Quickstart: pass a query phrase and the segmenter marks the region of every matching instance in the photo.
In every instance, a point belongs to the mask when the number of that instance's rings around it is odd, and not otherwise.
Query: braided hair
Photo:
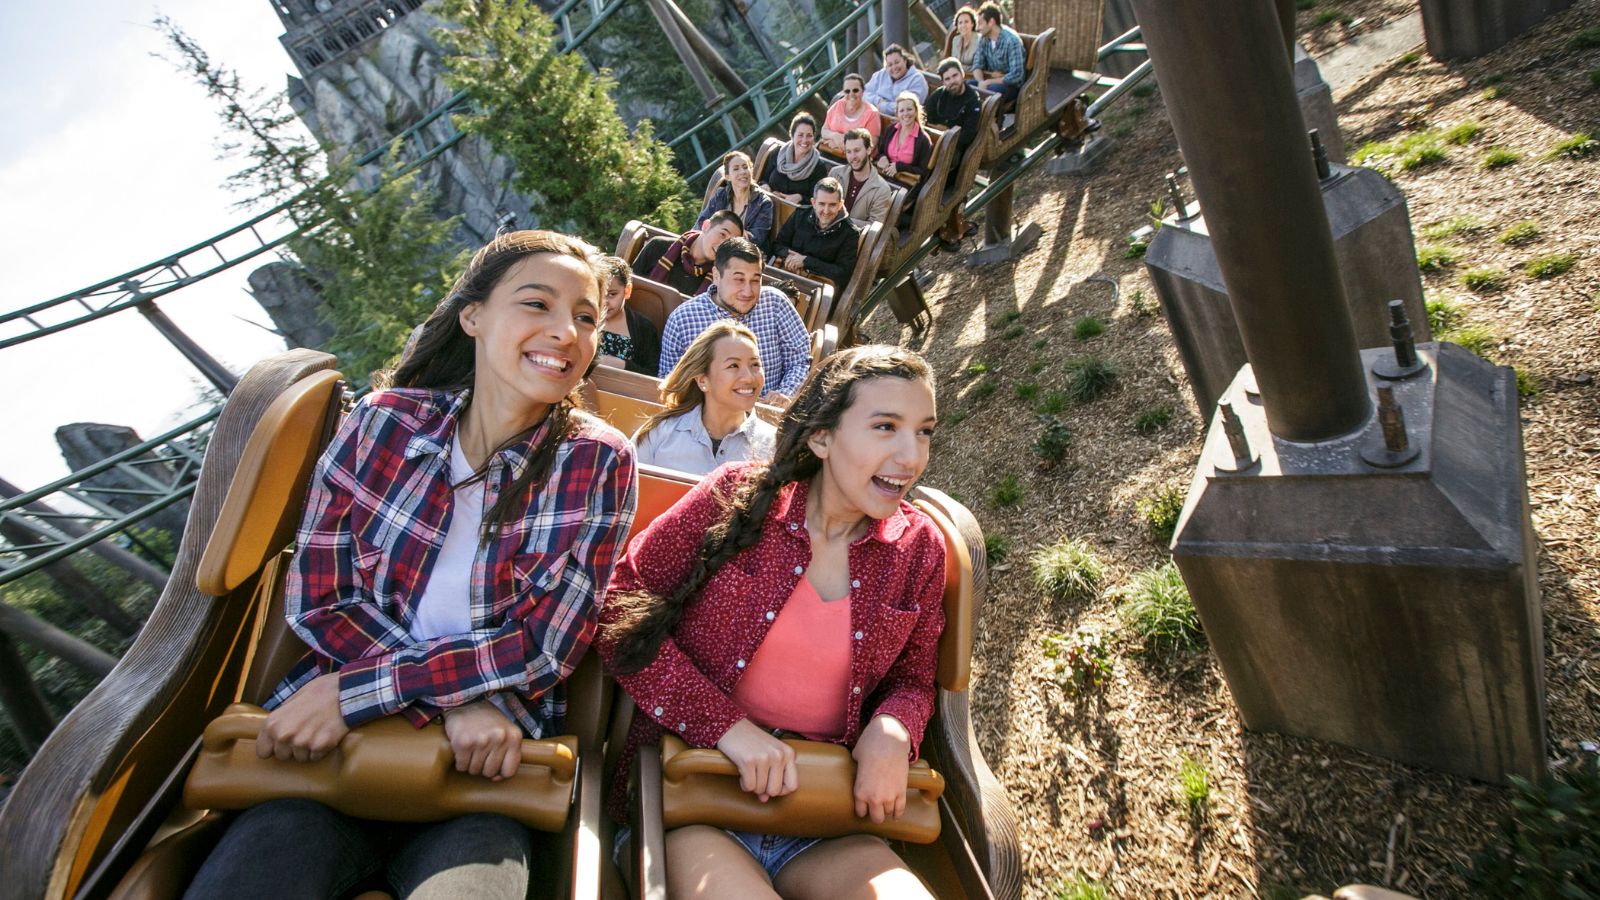
[[[793,482],[810,479],[821,471],[823,463],[812,451],[808,442],[815,433],[836,429],[855,398],[856,386],[871,378],[888,377],[933,384],[930,368],[920,355],[908,350],[884,345],[863,345],[834,353],[811,371],[782,420],[771,464],[755,468],[738,484],[717,499],[725,513],[707,532],[690,575],[667,596],[638,592],[608,596],[606,604],[615,611],[604,639],[614,643],[613,668],[620,674],[636,673],[654,661],[663,640],[679,622],[685,604],[699,594],[725,563],[758,542],[771,506],[782,488]]]
[[[550,231],[526,230],[500,234],[476,253],[449,293],[413,335],[396,367],[374,379],[374,387],[419,388],[456,392],[471,388],[475,380],[476,342],[460,326],[460,312],[469,305],[484,302],[512,268],[530,256],[545,253],[569,256],[584,262],[593,271],[598,292],[604,293],[599,250],[582,239]],[[485,513],[480,540],[487,544],[499,530],[527,513],[534,492],[547,479],[561,443],[569,436],[575,425],[573,413],[578,401],[576,389],[552,407],[546,418],[509,438],[490,452],[482,466],[456,488],[484,479],[491,460],[502,451],[527,440],[548,420],[549,426],[538,445],[530,449],[529,464]]]

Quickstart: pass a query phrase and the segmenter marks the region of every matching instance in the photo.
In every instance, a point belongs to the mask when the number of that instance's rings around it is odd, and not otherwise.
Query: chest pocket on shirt
[[[532,600],[537,601],[547,595],[558,585],[569,558],[569,554],[548,555],[535,553],[519,557],[512,564],[514,599],[518,601]]]
[[[868,643],[874,650],[874,667],[878,672],[887,671],[904,649],[921,615],[920,609],[913,603],[913,608],[908,610],[887,606],[878,606],[873,621],[864,625],[875,632],[867,636]]]

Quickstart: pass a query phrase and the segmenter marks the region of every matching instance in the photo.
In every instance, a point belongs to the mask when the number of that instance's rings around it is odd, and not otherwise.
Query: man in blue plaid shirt
[[[677,307],[668,317],[662,339],[659,376],[667,377],[694,339],[706,328],[720,319],[732,319],[754,331],[764,376],[763,402],[786,407],[807,375],[810,364],[810,338],[799,315],[787,297],[775,288],[761,286],[763,258],[760,249],[747,239],[735,237],[725,241],[717,248],[712,288]]]
[[[968,83],[980,89],[1001,93],[1006,104],[1013,104],[1016,100],[1025,77],[1026,54],[1020,37],[1016,31],[1002,24],[1003,10],[992,0],[982,4],[978,12],[978,25],[981,35],[973,66],[981,77]]]

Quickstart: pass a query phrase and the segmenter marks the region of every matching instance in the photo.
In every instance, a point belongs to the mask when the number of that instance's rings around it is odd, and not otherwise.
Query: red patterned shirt
[[[408,632],[448,528],[453,504],[448,457],[468,394],[408,389],[371,393],[345,419],[314,471],[297,547],[285,584],[285,612],[291,627],[312,649],[277,689],[267,705],[273,708],[321,673],[340,672],[340,710],[350,726],[400,711],[420,727],[442,711],[487,696],[535,738],[551,734],[566,712],[560,684],[573,671],[595,635],[599,597],[635,515],[636,479],[632,445],[620,432],[588,416],[577,415],[574,431],[560,446],[547,479],[533,494],[527,509],[474,554],[469,588],[471,631],[418,642]],[[493,456],[484,483],[484,508],[488,509],[529,462],[529,449],[543,436],[547,423],[528,439]]]
[[[619,771],[625,772],[636,748],[654,744],[665,730],[675,733],[692,746],[711,747],[745,714],[730,695],[811,562],[810,540],[805,525],[807,483],[784,486],[773,503],[758,542],[726,562],[696,598],[691,598],[651,666],[616,679],[638,706]],[[853,745],[870,718],[889,714],[904,724],[911,737],[911,755],[914,759],[933,707],[939,638],[944,624],[945,542],[935,522],[904,501],[891,517],[874,522],[847,550],[850,581],[850,671],[845,699],[845,732],[838,743]],[[611,592],[645,590],[663,596],[687,577],[707,530],[724,515],[714,492],[726,492],[753,467],[738,463],[720,467],[633,538],[612,579]],[[596,647],[607,662],[612,649],[603,633]],[[611,811],[620,812],[620,795],[614,790]]]

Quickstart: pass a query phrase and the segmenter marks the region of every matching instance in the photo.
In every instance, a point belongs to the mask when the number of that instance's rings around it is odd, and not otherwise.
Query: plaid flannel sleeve
[[[314,470],[305,510],[297,536],[297,549],[285,583],[285,614],[292,629],[311,648],[337,665],[404,647],[410,640],[407,630],[380,608],[364,573],[355,563],[356,552],[349,516],[360,486],[357,473],[364,466],[382,463],[362,458],[361,449],[368,429],[382,426],[383,411],[368,406],[365,399],[344,420]]]
[[[560,492],[554,521],[534,525],[558,530],[551,540],[533,542],[570,548],[564,553],[548,557],[500,626],[447,636],[346,664],[340,670],[340,705],[346,721],[353,725],[421,704],[424,708],[451,709],[498,690],[512,690],[531,698],[542,695],[571,674],[590,645],[597,626],[599,595],[609,580],[618,550],[632,523],[636,502],[635,467],[631,448],[616,449],[594,440],[577,446],[546,489]]]
[[[1020,38],[1007,33],[1004,40],[997,42],[998,58],[998,69],[1004,72],[1003,80],[1005,84],[1019,86],[1024,82],[1026,57]]]
[[[785,298],[781,304],[777,323],[778,337],[783,355],[783,376],[774,390],[790,398],[794,398],[809,372],[811,339],[798,313]]]

